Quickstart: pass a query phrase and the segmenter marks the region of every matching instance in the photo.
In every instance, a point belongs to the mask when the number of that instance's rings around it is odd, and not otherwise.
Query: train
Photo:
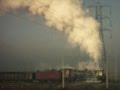
[[[63,74],[64,76],[65,83],[66,82],[71,82],[82,81],[80,82],[85,81],[98,81],[102,82],[105,81],[105,75],[103,70],[78,70],[69,69],[65,68],[67,69],[62,70],[64,69],[58,70],[47,70],[43,71],[29,72],[0,72],[0,82],[37,82],[41,83],[45,82],[43,83],[54,82],[52,83],[56,82],[54,83],[58,82],[61,82],[62,80]]]

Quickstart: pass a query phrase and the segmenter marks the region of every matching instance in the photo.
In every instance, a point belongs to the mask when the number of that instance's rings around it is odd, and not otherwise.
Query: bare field
[[[78,83],[66,84],[66,87],[63,89],[62,89],[61,85],[49,84],[50,85],[46,84],[34,83],[0,83],[0,90],[116,90],[120,90],[120,83],[111,82],[113,83],[109,83],[109,87],[110,88],[106,89],[105,84],[106,83]]]

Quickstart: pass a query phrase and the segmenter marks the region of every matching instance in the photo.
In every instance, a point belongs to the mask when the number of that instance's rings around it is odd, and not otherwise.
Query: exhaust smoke
[[[90,64],[84,64],[86,68],[87,66],[89,70],[89,68],[88,65],[94,65],[98,67],[96,68],[99,68],[99,61],[101,57],[102,45],[99,32],[99,23],[91,16],[89,14],[85,8],[83,6],[82,0],[0,0],[0,13],[3,13],[8,12],[13,10],[14,11],[24,9],[34,15],[43,15],[46,20],[46,24],[51,27],[55,27],[58,30],[63,32],[68,36],[68,40],[74,47],[79,46],[81,50],[85,52],[89,55],[91,59],[93,64],[91,64],[91,61],[89,62]],[[82,62],[81,64],[78,64],[81,66]]]

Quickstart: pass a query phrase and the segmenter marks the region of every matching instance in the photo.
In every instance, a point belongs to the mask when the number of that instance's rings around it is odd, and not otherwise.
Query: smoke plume
[[[83,61],[80,61],[78,64],[78,69],[81,70],[86,70],[84,69],[91,70],[96,70],[103,69],[99,67],[99,63],[96,63],[91,61],[87,62]]]
[[[56,29],[65,33],[68,37],[68,41],[74,46],[79,46],[81,50],[85,52],[93,59],[93,63],[97,64],[98,66],[101,56],[102,44],[99,33],[99,23],[91,16],[89,14],[85,8],[83,6],[83,1],[81,0],[0,0],[0,13],[4,13],[6,12],[19,10],[24,9],[34,15],[43,15],[46,20],[47,25],[51,27],[55,27]]]

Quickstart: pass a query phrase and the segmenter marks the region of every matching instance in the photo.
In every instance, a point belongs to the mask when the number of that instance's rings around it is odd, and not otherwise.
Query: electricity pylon
[[[106,54],[106,47],[104,37],[104,31],[108,31],[111,32],[111,30],[104,27],[104,24],[105,20],[108,20],[111,27],[112,26],[110,17],[111,15],[111,6],[109,5],[103,5],[99,2],[98,2],[94,5],[89,6],[89,8],[93,8],[95,11],[95,16],[96,20],[100,23],[100,27],[99,30],[100,28],[100,33],[101,39],[103,43],[103,47],[102,58],[103,61],[107,63],[105,64],[106,70],[106,88],[110,87],[109,86],[108,81],[108,71],[109,73],[108,66],[108,56],[109,56],[107,52]],[[105,8],[109,9],[109,16],[105,16],[104,14],[104,10]]]

